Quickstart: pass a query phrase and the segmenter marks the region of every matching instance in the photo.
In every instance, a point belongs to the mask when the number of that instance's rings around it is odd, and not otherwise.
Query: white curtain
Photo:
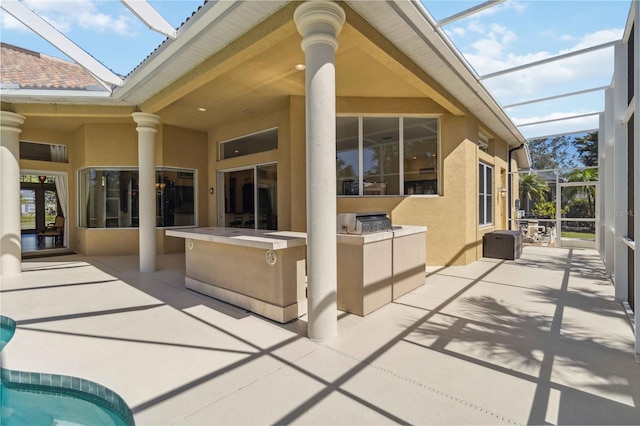
[[[67,217],[67,211],[68,193],[66,181],[66,176],[54,176],[54,178],[58,200],[60,206],[62,211],[60,212],[63,217],[65,222],[64,227],[64,231],[65,247],[68,234]]]
[[[50,147],[51,161],[56,162],[60,162],[67,163],[66,147],[65,145],[50,145]]]

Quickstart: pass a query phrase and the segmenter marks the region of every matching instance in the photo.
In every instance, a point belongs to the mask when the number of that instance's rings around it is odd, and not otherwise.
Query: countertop
[[[259,230],[243,228],[217,227],[207,227],[205,228],[190,228],[166,230],[166,236],[178,237],[188,239],[204,241],[263,249],[279,250],[294,247],[306,245],[306,234],[297,232],[287,231]]]
[[[190,228],[166,230],[166,235],[176,237],[249,247],[276,250],[299,246],[306,245],[306,233],[302,232],[286,231],[260,230],[241,228],[219,227],[207,227],[205,228]],[[415,226],[401,225],[392,227],[392,230],[381,232],[360,235],[352,234],[337,234],[337,242],[344,244],[368,244],[373,242],[426,232],[427,228],[423,226]]]

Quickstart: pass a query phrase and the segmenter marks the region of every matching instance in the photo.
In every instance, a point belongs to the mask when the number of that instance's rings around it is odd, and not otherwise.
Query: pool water
[[[84,425],[129,426],[134,424],[132,413],[121,398],[111,391],[96,383],[73,377],[48,374],[19,372],[0,368],[2,380],[0,384],[0,426],[24,426],[56,425],[63,426]],[[0,315],[0,352],[15,334],[15,321]],[[92,389],[92,393],[84,392],[85,388]]]
[[[8,324],[5,325],[4,321],[2,324],[0,328],[0,352],[13,336],[15,331],[15,327],[12,327]]]
[[[4,426],[19,426],[28,425],[32,426],[45,425],[101,425],[128,426],[117,414],[88,401],[72,397],[47,393],[35,393],[19,389],[9,389],[0,385],[1,403],[0,423]]]

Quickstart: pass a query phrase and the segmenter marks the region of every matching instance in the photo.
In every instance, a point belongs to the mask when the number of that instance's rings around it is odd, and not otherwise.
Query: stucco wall
[[[337,204],[338,212],[385,211],[395,224],[427,226],[427,263],[433,265],[467,264],[482,256],[482,234],[496,229],[502,229],[506,219],[506,198],[501,198],[502,177],[506,178],[506,160],[507,144],[493,137],[487,153],[480,151],[477,144],[480,127],[474,116],[454,116],[432,101],[422,98],[397,99],[379,98],[337,98],[337,114],[379,114],[383,115],[426,114],[440,117],[442,169],[441,180],[441,195],[338,197]],[[306,231],[306,186],[305,101],[303,97],[291,96],[289,110],[274,114],[250,116],[244,121],[216,129],[209,133],[209,185],[219,191],[216,172],[276,161],[278,165],[278,196],[279,230]],[[279,128],[279,150],[216,161],[219,142],[276,126]],[[493,196],[494,225],[478,227],[478,164],[480,160],[494,167]],[[217,215],[217,196],[208,196],[209,219],[212,224],[222,224]]]
[[[209,226],[207,198],[214,196],[208,194],[208,163],[212,158],[208,150],[206,133],[163,124],[158,131],[159,148],[156,152],[158,166],[195,169],[196,173],[195,181],[196,185],[195,201],[196,221],[196,226]],[[166,237],[163,230],[157,237],[158,253],[175,253],[184,251],[184,240],[180,238]]]
[[[218,202],[221,189],[218,180],[218,172],[227,170],[238,169],[266,163],[277,163],[277,192],[278,214],[278,229],[288,230],[292,228],[292,213],[291,200],[292,196],[291,183],[291,174],[292,161],[290,150],[290,142],[291,136],[289,122],[289,111],[285,110],[269,114],[247,114],[247,120],[214,129],[208,135],[209,174],[208,179],[208,186],[215,189],[215,195],[208,196],[208,207],[209,223],[215,226],[223,226],[224,222],[218,215]],[[218,147],[220,142],[255,133],[275,127],[278,127],[278,149],[221,160],[218,160]]]
[[[138,136],[135,123],[123,120],[117,123],[85,123],[72,132],[61,132],[30,128],[26,122],[20,140],[36,142],[63,144],[67,146],[69,163],[61,163],[27,160],[21,160],[21,170],[66,173],[68,180],[68,195],[67,228],[69,249],[83,254],[92,255],[138,254],[138,229],[87,229],[78,227],[78,171],[90,167],[138,167]],[[160,125],[156,138],[156,166],[195,169],[197,181],[196,208],[196,219],[199,226],[208,226],[207,207],[208,188],[207,184],[208,170],[207,137],[205,133],[172,126]],[[157,233],[157,253],[170,253],[184,251],[183,240],[164,236],[164,231],[159,229]]]

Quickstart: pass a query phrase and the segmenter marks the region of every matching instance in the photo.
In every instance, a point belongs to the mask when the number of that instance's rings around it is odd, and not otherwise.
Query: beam
[[[493,7],[507,0],[490,0],[485,2],[468,9],[462,11],[441,20],[436,23],[436,27],[441,27],[462,19],[479,12],[490,7]]]
[[[123,79],[118,76],[74,43],[50,24],[25,6],[17,0],[3,0],[0,4],[1,8],[18,20],[73,60],[101,82],[107,83],[118,86],[123,86]],[[105,86],[108,90],[112,89],[106,85]]]
[[[559,55],[522,65],[487,74],[480,77],[480,80],[484,80],[495,77],[533,67],[565,59],[567,58],[584,54],[594,51],[604,49],[620,43],[619,39],[609,42],[574,51]]]
[[[151,29],[162,34],[163,34],[172,39],[177,39],[177,30],[152,6],[145,0],[121,0],[122,3],[135,15]]]
[[[577,91],[541,98],[534,99],[517,103],[506,105],[502,107],[504,109],[536,103],[541,102],[567,97],[583,94],[599,91],[606,90],[611,86],[601,86],[599,87]]]
[[[593,129],[588,129],[576,131],[574,133],[574,131],[566,133],[560,133],[548,135],[544,135],[532,137],[527,138],[527,141],[543,139],[547,139],[565,136],[571,136],[577,134],[587,133],[591,133],[600,130],[597,128],[591,128]]]
[[[561,121],[580,118],[591,116],[599,115],[601,112],[591,112],[593,113],[589,113],[576,115],[545,120],[520,124],[516,124],[517,127],[521,127],[539,124]]]

